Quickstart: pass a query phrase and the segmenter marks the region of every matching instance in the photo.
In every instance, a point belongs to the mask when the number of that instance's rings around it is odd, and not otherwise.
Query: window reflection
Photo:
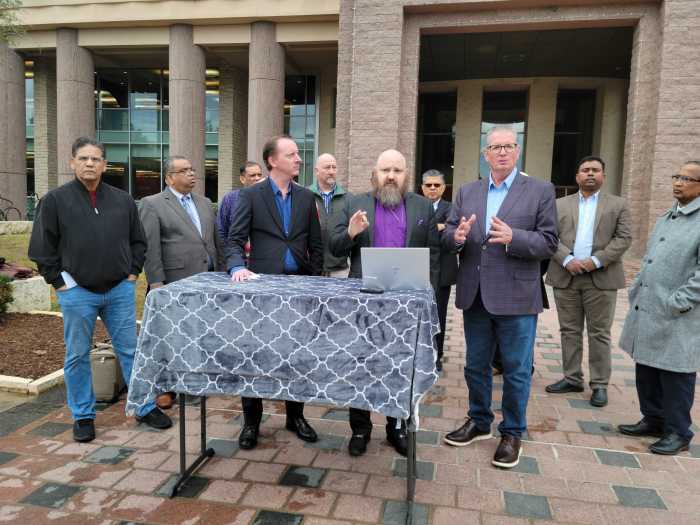
[[[299,153],[303,161],[298,180],[301,185],[308,186],[313,182],[313,170],[316,153],[316,132],[317,128],[316,121],[316,76],[310,75],[293,75],[285,78],[284,132],[294,139],[299,149]]]

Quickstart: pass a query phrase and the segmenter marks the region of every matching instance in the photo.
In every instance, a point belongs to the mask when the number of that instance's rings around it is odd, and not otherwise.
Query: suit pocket
[[[163,266],[165,270],[181,269],[185,267],[185,262],[184,258],[177,257],[179,258],[170,258],[164,261]]]

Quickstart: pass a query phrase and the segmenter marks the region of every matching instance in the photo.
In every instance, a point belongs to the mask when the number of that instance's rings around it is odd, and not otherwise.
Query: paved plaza
[[[178,468],[178,424],[165,433],[153,432],[124,416],[124,401],[99,408],[96,441],[85,445],[72,442],[71,421],[60,388],[35,400],[0,397],[0,523],[45,524],[290,524],[321,525],[363,523],[400,524],[405,518],[405,463],[384,440],[383,418],[374,414],[375,427],[367,455],[350,459],[346,449],[350,435],[346,410],[307,405],[306,414],[322,438],[316,445],[305,444],[285,429],[282,403],[266,402],[261,442],[255,451],[238,450],[236,438],[242,421],[239,398],[211,398],[207,406],[209,439],[218,454],[198,472],[180,498],[170,499],[164,495]],[[595,409],[588,402],[589,393],[559,395],[545,394],[544,387],[562,377],[556,312],[548,310],[540,318],[535,353],[536,367],[528,412],[529,431],[519,466],[509,472],[490,466],[497,438],[458,449],[442,444],[442,436],[460,425],[466,413],[466,389],[463,377],[464,347],[460,311],[450,313],[444,374],[421,405],[416,522],[436,525],[558,523],[633,525],[651,523],[700,524],[700,443],[696,437],[689,451],[675,457],[652,456],[646,448],[652,439],[633,439],[616,434],[616,424],[636,422],[640,417],[635,392],[633,362],[617,348],[613,355],[613,375],[607,408]],[[188,406],[188,450],[198,450],[198,409]],[[624,291],[619,298],[612,339],[617,342],[627,305]],[[499,421],[500,378],[495,378],[494,407]],[[700,405],[697,392],[693,418],[700,422]],[[170,412],[177,424],[177,409]]]

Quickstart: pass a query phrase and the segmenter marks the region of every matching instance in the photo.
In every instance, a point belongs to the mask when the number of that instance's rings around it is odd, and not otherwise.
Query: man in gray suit
[[[504,381],[502,404],[503,421],[499,425],[501,439],[491,463],[502,468],[516,467],[522,450],[521,437],[527,426],[526,411],[530,388],[537,315],[543,308],[540,274],[540,261],[550,258],[557,249],[557,220],[554,188],[551,183],[524,176],[516,167],[520,151],[515,131],[506,127],[494,127],[488,134],[483,154],[491,169],[489,177],[462,186],[455,197],[442,241],[447,248],[459,251],[460,262],[457,281],[456,307],[463,310],[464,327],[467,352],[465,376],[469,392],[469,408],[467,420],[461,427],[445,436],[445,442],[454,446],[462,446],[491,437],[492,409],[492,360],[496,341],[501,351]]]
[[[428,199],[407,191],[408,183],[405,157],[397,150],[387,150],[380,154],[371,175],[372,191],[357,195],[348,200],[337,218],[330,240],[330,252],[337,257],[350,257],[351,263],[349,278],[362,278],[361,247],[430,247],[430,265],[431,281],[435,289],[438,284],[440,248],[437,226],[433,205]],[[371,435],[372,425],[369,411],[349,408],[349,421],[353,434],[348,447],[350,455],[357,456],[364,454]],[[397,419],[387,417],[387,439],[398,453],[405,456],[407,452],[407,434],[405,421],[397,428]]]
[[[151,289],[206,271],[221,269],[219,243],[212,203],[208,198],[192,193],[195,183],[195,173],[189,160],[180,156],[171,156],[167,161],[165,167],[165,181],[168,186],[162,193],[146,197],[140,201],[139,213],[147,241],[146,259],[144,268],[148,284]],[[169,392],[158,397],[158,406],[162,408],[170,408],[175,396]]]

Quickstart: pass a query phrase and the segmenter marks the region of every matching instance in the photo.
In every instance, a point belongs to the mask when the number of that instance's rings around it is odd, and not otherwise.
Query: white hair
[[[512,126],[508,125],[498,125],[488,130],[486,137],[486,143],[488,144],[493,134],[501,132],[507,132],[513,135],[515,143],[517,143],[517,132]]]

